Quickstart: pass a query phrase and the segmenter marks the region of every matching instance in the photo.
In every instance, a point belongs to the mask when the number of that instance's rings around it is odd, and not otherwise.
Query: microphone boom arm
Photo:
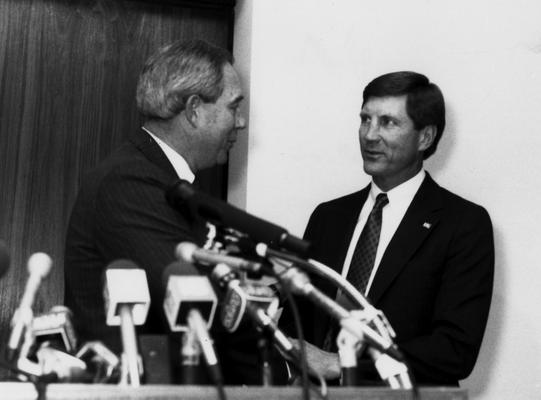
[[[326,279],[341,290],[344,295],[350,300],[357,304],[363,312],[363,320],[369,323],[373,323],[378,333],[383,336],[388,340],[394,339],[396,335],[391,325],[381,310],[376,309],[354,286],[338,273],[329,267],[315,260],[311,259],[307,261],[294,255],[272,249],[260,242],[256,247],[256,252],[262,257],[271,257],[285,260],[294,263],[307,272],[314,273]]]

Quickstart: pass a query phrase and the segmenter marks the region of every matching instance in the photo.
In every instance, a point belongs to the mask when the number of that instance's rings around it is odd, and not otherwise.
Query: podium
[[[144,385],[138,388],[122,387],[114,385],[60,384],[49,384],[46,390],[46,400],[53,400],[151,400],[217,400],[218,396],[215,388],[211,386],[158,385]],[[290,387],[228,386],[224,389],[228,400],[293,400],[302,399],[302,391],[300,387]],[[353,388],[329,387],[328,400],[387,400],[410,400],[412,396],[411,392],[406,390],[395,390],[377,387],[361,387]],[[31,383],[17,383],[5,382],[0,384],[0,397],[12,400],[37,400],[37,391]],[[442,387],[420,388],[420,399],[425,400],[467,400],[467,391],[463,389]],[[311,399],[319,399],[315,393],[311,393]]]

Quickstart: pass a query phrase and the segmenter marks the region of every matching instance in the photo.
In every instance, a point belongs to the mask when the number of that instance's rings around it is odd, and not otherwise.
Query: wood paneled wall
[[[232,48],[232,1],[201,1],[198,8],[193,6],[199,2],[92,0],[1,0],[0,5],[0,239],[6,240],[11,256],[11,268],[0,282],[0,352],[3,347],[12,314],[18,303],[27,277],[26,261],[33,252],[44,251],[55,260],[52,273],[41,289],[34,309],[39,312],[63,301],[63,250],[65,229],[81,176],[141,125],[135,106],[135,86],[142,63],[157,47],[174,39],[200,37],[220,46]],[[217,169],[206,173],[207,186],[219,194],[225,193],[225,169]]]

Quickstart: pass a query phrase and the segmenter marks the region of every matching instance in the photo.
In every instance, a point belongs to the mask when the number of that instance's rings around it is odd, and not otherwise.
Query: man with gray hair
[[[168,206],[164,193],[178,178],[193,182],[197,171],[226,162],[229,151],[236,139],[237,131],[245,127],[245,121],[238,107],[243,97],[238,75],[232,66],[231,56],[226,51],[199,40],[191,41],[178,41],[162,48],[146,62],[140,76],[137,89],[137,107],[146,120],[137,135],[118,149],[85,177],[72,212],[67,231],[65,253],[65,304],[74,312],[75,326],[82,341],[101,340],[115,351],[120,351],[118,328],[106,326],[102,278],[106,266],[116,259],[130,259],[146,271],[152,301],[146,324],[139,329],[139,333],[168,333],[163,312],[164,288],[162,284],[162,273],[166,266],[175,261],[174,248],[180,241],[196,241],[187,217]],[[229,383],[247,383],[233,380]]]

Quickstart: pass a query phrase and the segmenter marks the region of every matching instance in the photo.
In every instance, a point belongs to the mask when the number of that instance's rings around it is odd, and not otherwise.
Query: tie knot
[[[388,197],[386,193],[381,193],[377,195],[373,209],[376,210],[380,210],[389,202]]]

